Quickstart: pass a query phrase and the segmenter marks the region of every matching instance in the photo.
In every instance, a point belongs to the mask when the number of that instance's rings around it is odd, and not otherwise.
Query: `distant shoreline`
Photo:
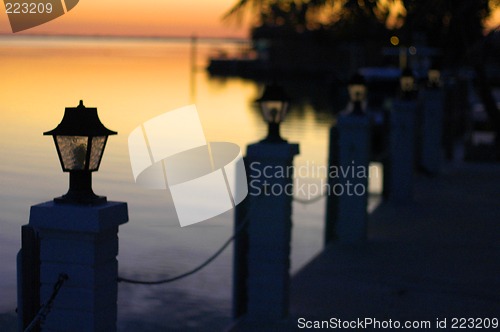
[[[223,42],[244,43],[248,43],[250,39],[237,37],[219,37],[195,36],[197,35],[189,36],[131,36],[109,35],[53,35],[45,34],[47,35],[29,34],[18,35],[12,34],[0,34],[0,40],[17,39],[22,39],[26,40],[31,39],[45,39],[66,40],[70,39],[91,40],[114,40],[121,41],[125,40],[158,41],[190,41],[195,37],[198,41],[209,42]]]

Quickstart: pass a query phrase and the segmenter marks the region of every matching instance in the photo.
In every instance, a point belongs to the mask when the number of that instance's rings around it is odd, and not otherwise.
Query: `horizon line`
[[[108,34],[54,34],[50,33],[38,34],[22,34],[6,33],[0,32],[0,37],[24,37],[31,38],[33,37],[50,38],[54,37],[59,38],[91,38],[96,39],[100,38],[105,39],[139,39],[162,40],[170,39],[181,40],[188,40],[192,39],[205,40],[222,40],[240,42],[246,42],[250,40],[250,37],[227,36],[205,36],[201,35],[193,34],[189,36],[185,35],[130,35]]]

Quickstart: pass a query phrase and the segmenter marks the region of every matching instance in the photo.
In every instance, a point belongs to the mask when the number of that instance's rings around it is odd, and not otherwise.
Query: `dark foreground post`
[[[324,243],[326,245],[335,240],[336,236],[335,229],[338,217],[338,208],[339,200],[337,195],[332,194],[332,189],[327,194],[326,200],[325,223]],[[328,159],[329,170],[331,170],[339,165],[339,135],[337,126],[333,126],[330,130],[329,152]],[[328,174],[327,178],[328,184],[328,188],[334,188],[338,182],[338,178]]]
[[[249,199],[248,195],[242,202],[235,207],[234,222],[234,231],[237,235],[234,240],[233,253],[233,268],[232,301],[232,318],[237,319],[243,316],[247,310],[247,302],[248,300],[246,284],[248,275],[248,231],[246,226],[248,225],[248,205]],[[249,170],[249,166],[245,157],[245,169]],[[237,181],[236,186],[240,185]],[[246,184],[248,187],[248,180]]]
[[[22,247],[17,257],[17,272],[18,284],[17,288],[18,292],[17,296],[18,306],[18,330],[23,331],[28,327],[37,314],[40,308],[40,283],[39,268],[40,264],[39,259],[39,240],[35,230],[29,225],[23,225],[21,229],[21,239]],[[31,331],[36,332],[40,330],[37,326]]]

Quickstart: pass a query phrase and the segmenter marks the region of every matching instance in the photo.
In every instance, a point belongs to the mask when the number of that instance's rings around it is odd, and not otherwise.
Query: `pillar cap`
[[[105,204],[94,206],[70,205],[56,204],[52,201],[31,206],[29,224],[34,227],[40,229],[45,229],[57,231],[96,233],[116,227],[128,221],[128,214],[127,203],[109,201]]]
[[[247,157],[250,158],[280,159],[288,160],[299,154],[299,144],[293,143],[275,143],[277,144],[269,143],[260,143],[249,144],[247,148]]]
[[[359,115],[345,114],[341,114],[338,116],[337,123],[337,127],[341,128],[342,127],[366,127],[370,125],[370,116],[367,114]]]

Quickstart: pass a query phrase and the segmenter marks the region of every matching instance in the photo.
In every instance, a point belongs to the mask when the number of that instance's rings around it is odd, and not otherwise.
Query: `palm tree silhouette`
[[[276,23],[282,21],[300,26],[306,26],[311,20],[315,20],[317,15],[326,8],[330,7],[334,7],[336,3],[340,3],[340,0],[238,0],[236,4],[224,15],[224,19],[236,18],[237,22],[241,22],[243,15],[245,11],[250,11],[252,15],[256,16],[258,23]]]

